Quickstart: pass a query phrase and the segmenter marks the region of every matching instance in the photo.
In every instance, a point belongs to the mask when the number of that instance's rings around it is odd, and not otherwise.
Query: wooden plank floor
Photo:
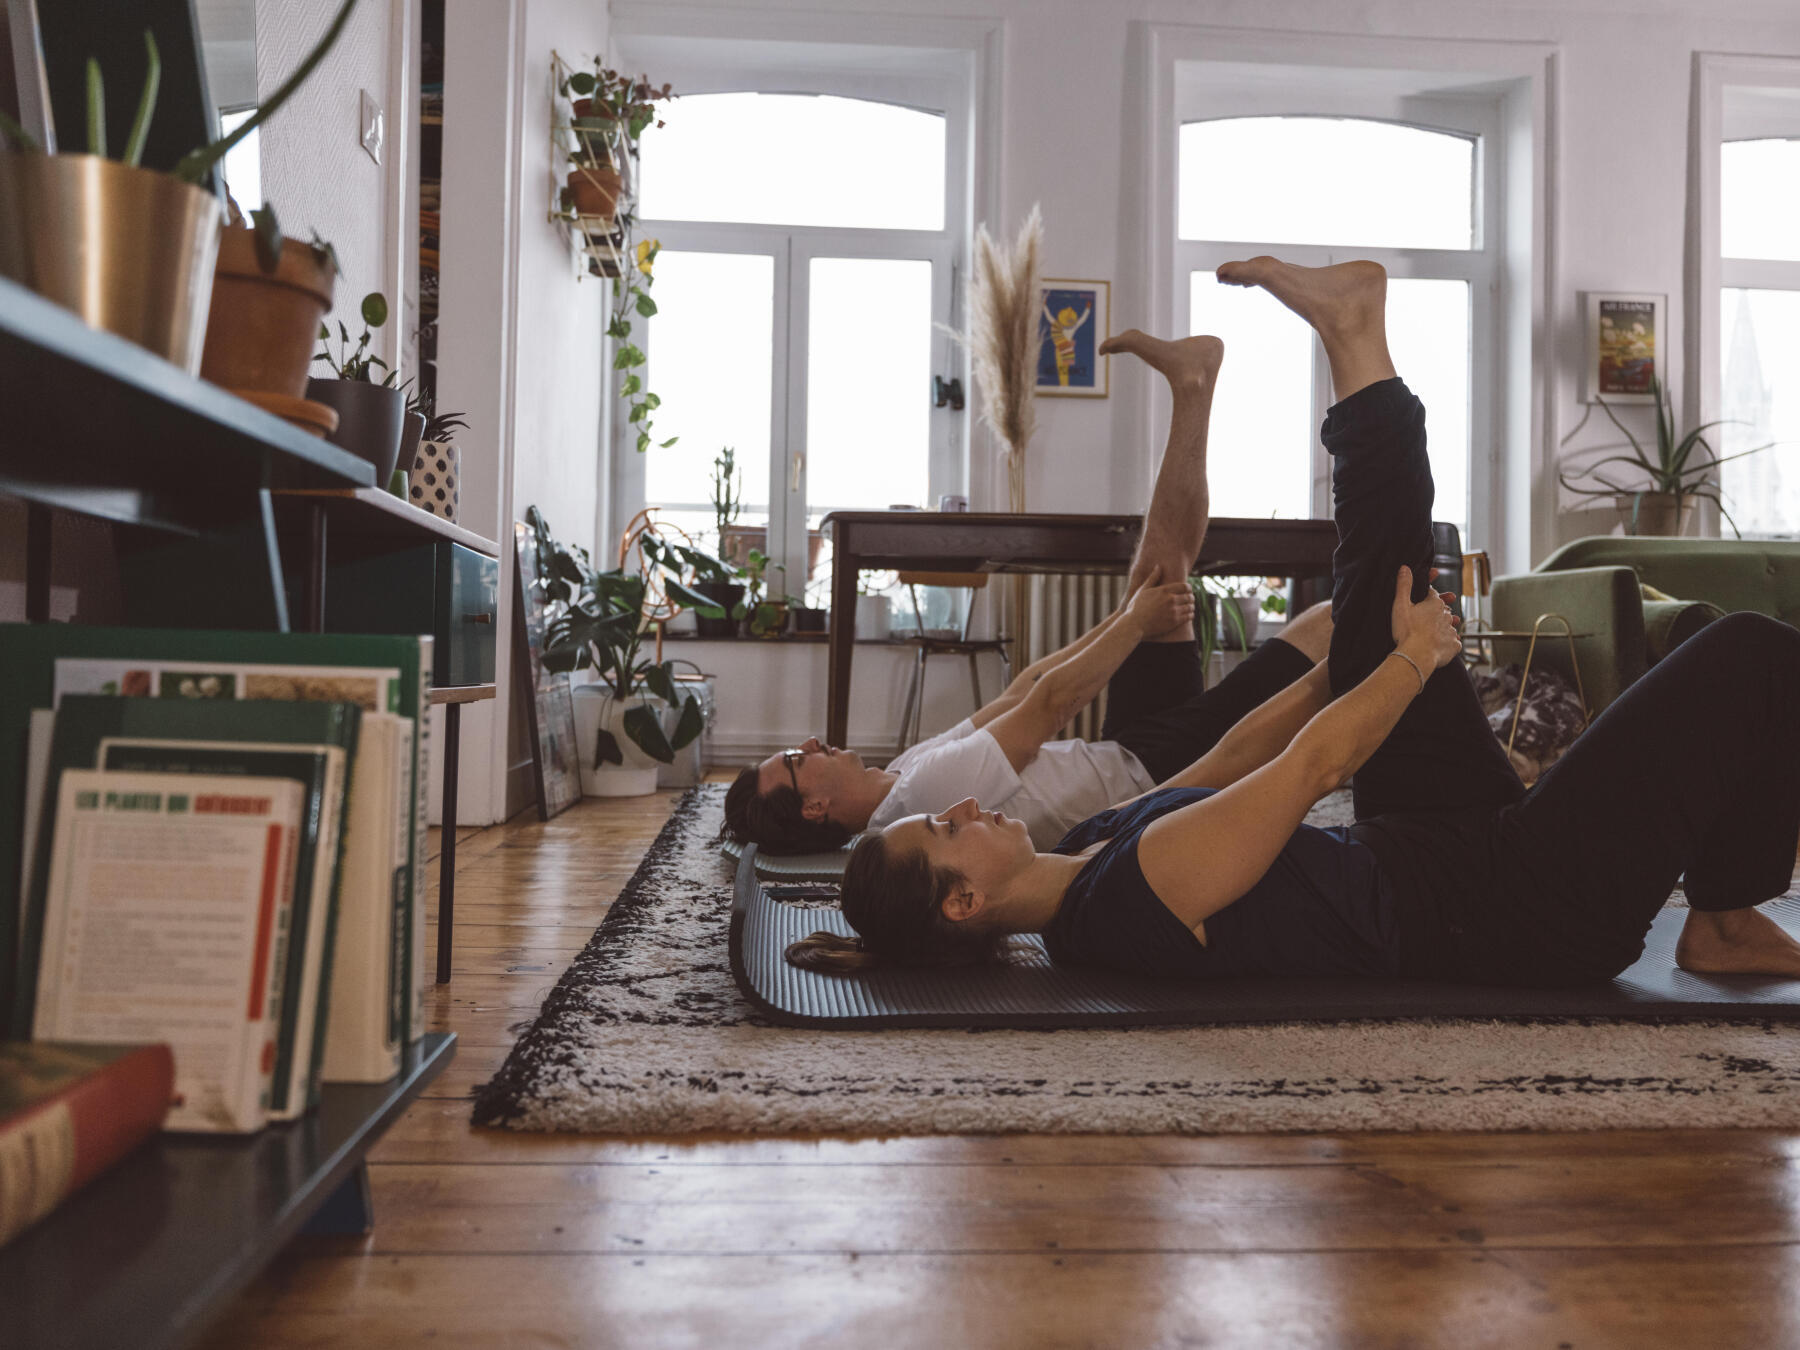
[[[495,1069],[571,957],[580,950],[666,817],[674,793],[624,802],[586,801],[547,825],[529,816],[497,829],[460,832],[455,979],[433,995],[435,1025],[460,1033],[457,1060],[371,1155],[377,1230],[369,1239],[300,1239],[234,1307],[204,1347],[664,1347],[1189,1347],[1766,1347],[1800,1345],[1800,1134],[1753,1131],[1176,1137],[701,1138],[632,1139],[481,1132],[468,1127],[468,1094]]]

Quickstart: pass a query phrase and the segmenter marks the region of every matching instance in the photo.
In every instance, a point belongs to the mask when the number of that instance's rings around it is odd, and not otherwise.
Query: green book
[[[57,709],[46,796],[55,801],[57,776],[67,768],[295,778],[306,793],[289,925],[279,937],[283,995],[269,1109],[272,1119],[291,1119],[317,1100],[342,865],[350,766],[355,762],[361,709],[351,703],[130,698],[69,694]],[[23,913],[19,1019],[29,1028],[44,910],[47,859],[55,822],[47,818],[40,825],[39,867]]]
[[[92,693],[175,699],[236,698],[354,702],[365,710],[397,713],[414,723],[413,770],[408,797],[412,826],[408,867],[406,988],[402,1003],[408,1014],[407,1041],[423,1032],[423,873],[425,846],[427,691],[431,668],[431,638],[423,636],[115,628],[72,624],[0,624],[0,1016],[10,1020],[18,1001],[22,897],[19,878],[24,804],[23,766],[32,709],[53,708],[61,694]]]

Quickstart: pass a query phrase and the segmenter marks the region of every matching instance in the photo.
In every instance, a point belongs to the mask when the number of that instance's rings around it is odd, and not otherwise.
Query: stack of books
[[[318,1102],[321,1082],[382,1082],[398,1073],[404,1047],[424,1033],[424,905],[427,637],[138,630],[66,625],[0,625],[0,802],[0,1040],[100,1046],[167,1045],[172,1058],[172,1097],[163,1128],[241,1134],[300,1116]]]

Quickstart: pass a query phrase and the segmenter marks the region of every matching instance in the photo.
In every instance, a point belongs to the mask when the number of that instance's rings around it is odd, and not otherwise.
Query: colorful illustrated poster
[[[1662,295],[1588,293],[1586,306],[1588,322],[1588,357],[1584,401],[1603,399],[1610,403],[1648,403],[1654,400],[1654,390],[1661,373],[1659,353],[1670,342],[1665,323],[1665,299]]]
[[[1109,359],[1098,355],[1098,348],[1110,333],[1110,285],[1105,281],[1043,280],[1038,320],[1040,345],[1035,385],[1038,392],[1051,395],[1107,397]]]
[[[1656,370],[1656,332],[1654,303],[1636,300],[1602,299],[1599,308],[1600,347],[1598,392],[1604,395],[1650,393]]]

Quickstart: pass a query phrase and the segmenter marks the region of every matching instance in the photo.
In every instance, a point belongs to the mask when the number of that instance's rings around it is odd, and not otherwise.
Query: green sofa
[[[1529,631],[1540,614],[1564,615],[1580,635],[1575,644],[1583,690],[1592,713],[1601,712],[1665,653],[1722,613],[1748,610],[1764,613],[1800,627],[1800,541],[1737,540],[1598,536],[1577,539],[1551,554],[1530,573],[1499,578],[1492,583],[1489,626],[1505,631]],[[1573,674],[1559,623],[1543,626],[1536,656],[1568,676]],[[1495,640],[1496,663],[1524,662],[1528,643],[1523,640]],[[1675,600],[1644,599],[1645,585]]]

